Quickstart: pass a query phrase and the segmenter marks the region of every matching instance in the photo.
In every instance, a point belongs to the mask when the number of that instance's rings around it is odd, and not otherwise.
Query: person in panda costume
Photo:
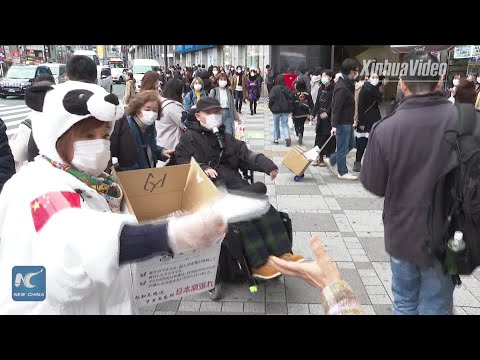
[[[32,122],[34,137],[39,149],[39,155],[6,183],[0,196],[0,314],[131,314],[135,311],[128,263],[160,253],[174,254],[196,248],[208,247],[225,235],[226,223],[220,214],[206,207],[191,215],[139,224],[132,215],[119,213],[123,194],[115,179],[103,172],[110,158],[109,139],[115,121],[123,116],[124,111],[116,96],[108,93],[98,85],[74,81],[69,81],[58,85],[35,85],[26,90],[25,102],[37,114]],[[44,266],[46,285],[43,301],[14,301],[12,291],[22,283],[15,276],[13,268],[18,266]],[[36,273],[23,274],[23,286],[31,287]]]

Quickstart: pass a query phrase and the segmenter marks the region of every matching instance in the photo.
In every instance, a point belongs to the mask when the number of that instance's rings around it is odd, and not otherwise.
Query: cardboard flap
[[[182,205],[182,209],[189,211],[195,211],[202,205],[208,201],[218,196],[219,192],[218,190],[212,182],[200,167],[193,157],[192,157],[183,195]]]

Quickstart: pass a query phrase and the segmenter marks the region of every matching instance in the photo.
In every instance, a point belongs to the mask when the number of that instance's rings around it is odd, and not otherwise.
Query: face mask
[[[222,115],[220,114],[211,114],[206,116],[206,123],[201,123],[202,125],[203,126],[208,129],[211,130],[214,128],[218,128],[222,123]]]
[[[219,72],[215,70],[211,73],[214,73],[212,74],[216,76],[218,73]]]
[[[98,176],[105,170],[111,157],[110,148],[110,141],[103,139],[98,139],[94,140],[75,141],[73,145],[74,155],[71,164],[78,169],[91,175]]]
[[[202,89],[202,85],[200,84],[194,84],[194,88],[196,91],[200,91]]]
[[[153,111],[147,111],[143,110],[142,112],[142,116],[140,119],[140,120],[144,125],[149,126],[153,124],[158,117],[158,113]]]
[[[240,74],[242,71],[241,69],[238,69],[237,72],[238,73]]]
[[[251,72],[250,74],[252,77],[256,75],[256,73],[255,72]]]
[[[479,83],[480,85],[480,77],[477,77],[476,79],[477,83]]]
[[[377,86],[379,82],[379,79],[371,79],[370,82],[373,86]]]
[[[322,84],[327,85],[329,84],[330,80],[330,78],[326,77],[322,77],[321,80]]]
[[[458,86],[460,81],[459,79],[454,79],[453,81],[453,85],[456,86]]]
[[[221,88],[225,88],[227,85],[227,80],[219,80],[219,85]]]

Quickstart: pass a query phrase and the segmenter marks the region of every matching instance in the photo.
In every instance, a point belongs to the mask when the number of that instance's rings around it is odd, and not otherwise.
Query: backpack
[[[298,91],[295,95],[294,108],[294,116],[305,116],[310,114],[311,110],[308,101],[308,96],[309,94],[304,92],[298,93]]]
[[[452,276],[454,283],[461,284],[459,275],[470,275],[480,264],[480,143],[479,138],[473,135],[476,121],[476,110],[472,104],[457,104],[458,116],[457,130],[447,131],[456,133],[454,139],[449,142],[452,147],[451,157],[447,163],[443,174],[446,174],[445,181],[445,192],[447,208],[446,216],[442,231],[441,243],[434,247],[434,255],[441,261],[445,268]],[[458,252],[452,251],[447,244],[448,240],[452,239],[455,231],[462,231],[466,249]]]

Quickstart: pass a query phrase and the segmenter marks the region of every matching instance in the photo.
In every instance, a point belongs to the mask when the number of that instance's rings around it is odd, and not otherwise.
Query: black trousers
[[[294,126],[297,137],[300,133],[303,137],[304,131],[305,122],[307,118],[307,117],[303,117],[299,118],[293,118]]]
[[[356,162],[360,162],[363,156],[368,143],[368,138],[361,137],[363,138],[356,138],[356,146],[357,150],[356,155]]]
[[[235,103],[235,107],[238,112],[241,112],[243,97],[243,91],[235,91],[234,93]]]
[[[271,90],[275,85],[276,84],[270,83],[272,84],[268,83],[267,82],[267,86],[268,94],[270,94]]]
[[[256,113],[257,104],[257,100],[249,100],[250,104],[250,109],[251,113]]]
[[[323,150],[319,153],[320,159],[323,159],[323,155],[324,156],[328,158],[336,151],[336,138],[334,137],[333,136]],[[315,142],[315,146],[317,146],[321,149],[330,136],[330,134],[323,134],[317,133],[316,135]]]

